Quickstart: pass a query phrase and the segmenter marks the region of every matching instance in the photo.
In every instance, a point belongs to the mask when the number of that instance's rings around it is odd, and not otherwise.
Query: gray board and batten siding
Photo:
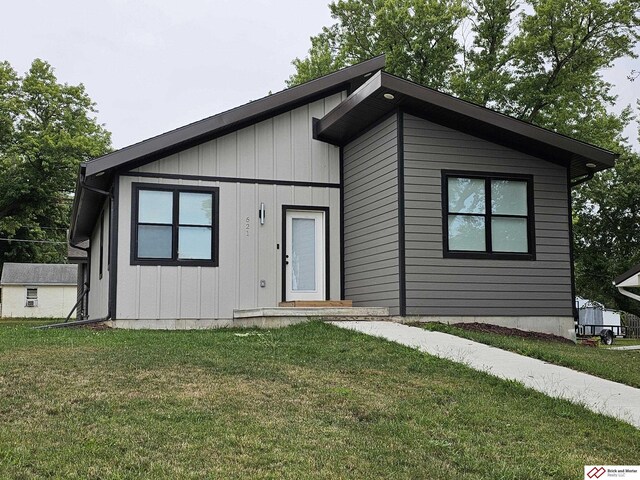
[[[404,158],[407,315],[444,316],[572,316],[572,288],[569,228],[567,171],[564,167],[411,115],[404,114]],[[533,175],[536,260],[510,260],[443,258],[442,170]]]
[[[393,114],[344,147],[343,154],[343,188],[344,268],[345,298],[353,301],[355,305],[389,307],[391,314],[398,315],[400,302],[399,275],[399,247],[398,167],[397,116]]]
[[[121,175],[119,181],[118,255],[116,316],[118,320],[195,320],[232,319],[234,309],[274,307],[282,300],[282,205],[328,207],[330,223],[329,293],[332,299],[340,297],[340,153],[338,147],[313,139],[312,130],[313,117],[321,117],[346,97],[346,93],[338,93],[137,168]],[[219,187],[219,267],[131,265],[132,183],[148,183],[156,185]],[[266,220],[264,225],[259,224],[258,213],[260,202],[265,204]]]

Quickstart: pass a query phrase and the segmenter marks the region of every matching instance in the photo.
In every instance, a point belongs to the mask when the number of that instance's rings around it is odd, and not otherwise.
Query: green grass
[[[401,346],[320,323],[313,323],[270,331],[241,330],[156,332],[73,329],[42,331],[23,326],[0,325],[0,478],[115,478],[342,478],[581,479],[584,464],[637,464],[640,447],[640,431],[624,423],[592,413],[576,405],[554,399],[509,382]]]
[[[603,345],[604,348],[609,348],[619,346],[640,346],[640,338],[616,338],[611,346],[605,346]]]
[[[24,326],[35,327],[48,324],[58,323],[62,323],[66,319],[46,318],[0,318],[0,328],[10,326]]]
[[[438,323],[430,323],[423,326],[427,329],[448,333],[521,354],[588,373],[603,378],[640,388],[640,350],[624,351],[609,350],[602,346],[597,348],[553,341],[523,338],[493,333],[477,332]],[[624,344],[616,339],[614,345]]]

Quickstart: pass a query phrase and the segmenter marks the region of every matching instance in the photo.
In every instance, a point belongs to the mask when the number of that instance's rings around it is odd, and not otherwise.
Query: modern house
[[[0,316],[7,318],[63,318],[67,316],[76,303],[77,266],[65,264],[9,263],[4,263],[0,279],[1,297],[1,311]]]
[[[352,300],[354,307],[377,307],[399,321],[483,322],[572,336],[575,316],[571,240],[570,188],[615,163],[615,154],[385,73],[383,56],[367,61],[130,146],[81,165],[74,205],[70,238],[72,245],[89,240],[89,318],[109,318],[114,326],[137,328],[192,328],[229,325],[256,309],[277,307],[281,301]]]

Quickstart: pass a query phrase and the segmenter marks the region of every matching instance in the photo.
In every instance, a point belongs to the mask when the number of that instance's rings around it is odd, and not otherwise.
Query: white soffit
[[[640,285],[640,272],[636,274],[631,276],[631,277],[616,285],[618,287],[639,287]]]

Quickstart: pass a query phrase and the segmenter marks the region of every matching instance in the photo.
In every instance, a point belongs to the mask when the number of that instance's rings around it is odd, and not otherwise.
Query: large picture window
[[[529,176],[467,173],[455,172],[443,172],[443,202],[444,254],[448,257],[520,259],[533,259],[535,255],[533,200],[533,179]]]
[[[134,184],[133,193],[132,238],[132,264],[155,265],[173,265],[218,266],[218,188],[138,184]]]

